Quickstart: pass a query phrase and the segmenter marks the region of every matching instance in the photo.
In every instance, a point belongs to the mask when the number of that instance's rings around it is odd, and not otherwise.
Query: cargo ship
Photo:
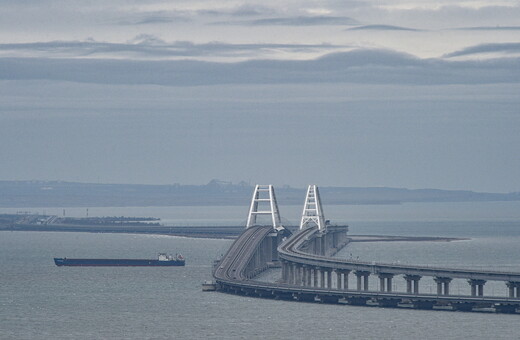
[[[98,259],[76,258],[54,258],[54,261],[57,266],[185,266],[185,258],[179,254],[172,256],[165,253],[160,253],[157,259]]]

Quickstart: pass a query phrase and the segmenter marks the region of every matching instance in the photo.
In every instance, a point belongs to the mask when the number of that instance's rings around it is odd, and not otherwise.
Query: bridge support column
[[[315,287],[319,287],[319,269],[318,267],[314,267],[313,270],[314,279],[314,283],[313,286]]]
[[[342,272],[339,270],[335,270],[336,276],[336,289],[340,290],[342,287]]]
[[[327,269],[327,288],[331,289],[332,287],[332,271],[331,269]]]
[[[300,286],[304,286],[306,281],[306,269],[304,265],[300,265],[300,277],[299,284]]]
[[[449,285],[452,280],[452,278],[444,277],[435,277],[434,280],[437,284],[437,294],[440,295],[449,295]]]
[[[471,279],[469,279],[468,282],[470,284],[471,288],[471,296],[475,297],[476,296],[483,296],[483,287],[486,282],[485,280]]]
[[[380,273],[378,276],[380,280],[380,289],[382,292],[386,291],[391,292],[392,290],[392,279],[394,275],[392,274],[384,273]]]
[[[515,297],[519,298],[520,296],[520,282],[514,282],[510,281],[506,283],[506,284],[509,290],[509,297],[513,298]]]
[[[370,273],[371,272],[363,271],[356,271],[355,274],[357,278],[357,290],[360,291],[362,290],[367,291],[368,289],[368,280]]]
[[[324,268],[320,268],[320,286],[321,288],[325,288],[325,270]]]
[[[412,294],[419,294],[419,281],[422,277],[419,275],[405,275],[404,277],[406,281],[407,291],[407,293]]]
[[[291,266],[291,270],[292,274],[291,284],[296,285],[297,285],[298,279],[298,265],[295,263],[294,262]]]
[[[302,265],[302,279],[301,284],[302,286],[306,286],[307,284],[309,273],[308,274],[308,269],[306,265]]]
[[[349,287],[348,284],[349,275],[350,271],[348,270],[344,270],[343,273],[343,290],[348,290]]]
[[[281,263],[282,275],[281,273],[282,278],[282,282],[288,283],[287,276],[287,266],[286,261],[283,261],[282,259]]]
[[[314,253],[317,255],[322,255],[322,245],[321,238],[322,240],[321,234],[318,234],[316,238],[315,237],[313,241],[314,247]]]

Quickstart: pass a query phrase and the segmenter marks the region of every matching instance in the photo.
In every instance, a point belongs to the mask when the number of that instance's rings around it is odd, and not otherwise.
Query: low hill
[[[244,182],[236,184],[214,180],[204,185],[147,185],[125,184],[103,184],[50,181],[0,181],[0,207],[73,207],[90,206],[162,206],[215,205],[248,205],[253,191],[253,187]],[[520,193],[487,193],[454,190],[389,188],[383,187],[374,188],[344,187],[319,187],[323,204],[399,204],[405,202],[448,202],[481,201],[515,201],[520,200]],[[294,188],[285,186],[275,188],[278,201],[282,205],[302,204],[306,193],[306,188]]]

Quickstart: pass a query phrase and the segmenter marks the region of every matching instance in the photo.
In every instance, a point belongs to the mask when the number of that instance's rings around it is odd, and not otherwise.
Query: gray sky
[[[39,179],[113,183],[201,184],[213,179],[298,186],[314,183],[324,186],[384,186],[418,188],[428,187],[504,192],[520,190],[520,1],[489,1],[343,1],[107,1],[7,0],[0,4],[0,179],[13,180]]]

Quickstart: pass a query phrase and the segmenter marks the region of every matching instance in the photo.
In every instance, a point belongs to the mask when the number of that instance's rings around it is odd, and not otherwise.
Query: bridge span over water
[[[291,235],[280,223],[278,210],[272,186],[256,186],[246,229],[233,244],[215,267],[213,274],[218,291],[258,297],[299,301],[392,307],[472,311],[492,311],[502,313],[520,313],[520,273],[420,266],[370,262],[332,257],[335,253],[350,242],[347,226],[330,226],[324,218],[317,186],[309,186],[301,220],[300,229]],[[487,281],[504,281],[507,296],[490,296],[485,294],[484,287]],[[469,295],[454,295],[450,290],[450,282],[454,279],[466,279],[471,289]],[[281,277],[275,282],[258,281],[257,275],[270,267],[281,267]],[[436,294],[419,291],[419,281],[424,277],[432,277],[437,286]],[[406,283],[406,291],[393,291],[392,279],[403,278]],[[263,215],[270,217],[271,225],[258,225],[256,217]],[[369,279],[375,276],[379,283],[379,290],[369,289]],[[355,277],[356,287],[349,287],[349,277],[352,273]]]

